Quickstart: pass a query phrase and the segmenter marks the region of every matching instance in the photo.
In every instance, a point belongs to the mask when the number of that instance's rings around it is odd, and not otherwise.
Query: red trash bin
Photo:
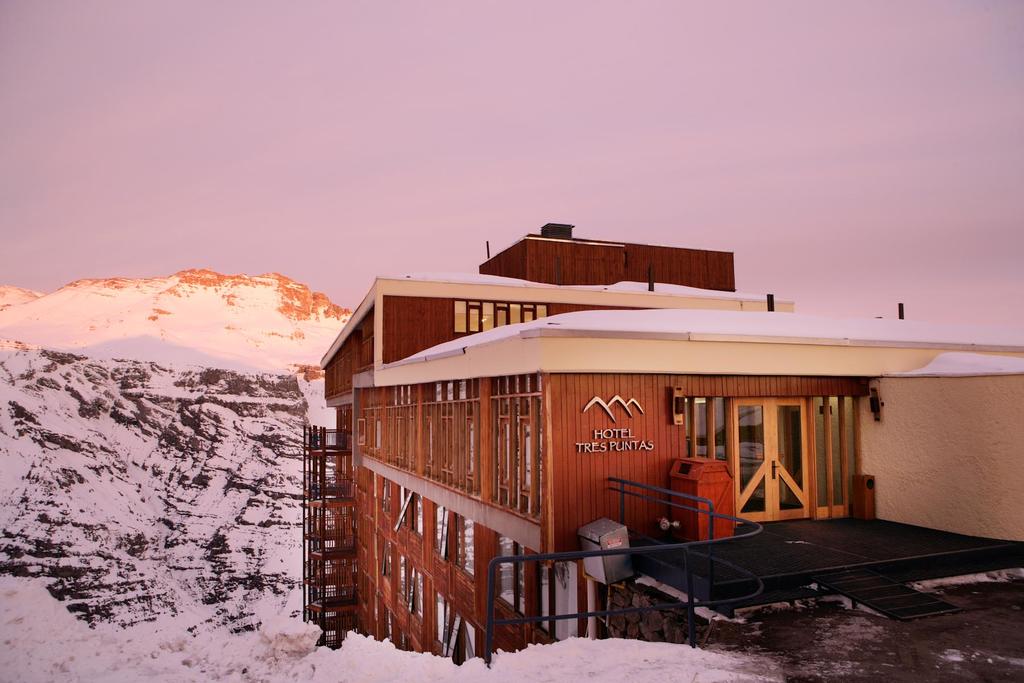
[[[671,490],[690,495],[706,498],[712,501],[716,513],[734,516],[734,487],[732,475],[726,462],[699,458],[687,458],[675,461],[670,472],[670,486]],[[710,515],[671,507],[671,520],[680,522],[680,528],[674,533],[685,540],[708,540]],[[714,538],[722,538],[733,535],[734,523],[730,520],[715,518]],[[707,510],[707,504],[676,497],[675,502]]]

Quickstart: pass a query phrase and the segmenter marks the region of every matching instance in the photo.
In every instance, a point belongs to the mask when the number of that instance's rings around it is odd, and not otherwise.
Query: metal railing
[[[691,647],[696,647],[696,633],[695,612],[698,607],[711,607],[750,599],[762,594],[765,585],[757,575],[722,558],[713,556],[710,546],[760,534],[763,528],[759,523],[714,511],[714,504],[710,499],[617,478],[608,478],[614,486],[610,489],[619,493],[620,522],[625,523],[625,501],[627,496],[708,516],[708,539],[676,543],[659,543],[655,541],[653,545],[597,550],[568,551],[528,555],[498,556],[491,559],[487,569],[487,620],[485,634],[484,659],[489,668],[492,660],[495,626],[530,624],[554,621],[623,615],[633,613],[687,609],[688,641]],[[523,616],[508,618],[495,618],[496,578],[498,567],[504,564],[515,565],[530,562],[557,562],[574,561],[589,558],[628,555],[652,555],[682,551],[687,590],[685,600],[652,605],[537,616]],[[713,567],[716,561],[749,578],[756,586],[755,590],[747,594],[721,599],[712,599],[713,583]],[[699,547],[707,547],[707,554],[700,553],[700,558],[708,562],[710,586],[709,599],[697,600],[694,595],[693,569],[690,553]],[[719,519],[729,521],[750,529],[744,533],[714,538],[714,522]],[[694,503],[688,504],[672,500],[677,498]],[[662,498],[657,498],[649,493],[661,494]]]
[[[304,426],[304,446],[311,450],[347,451],[351,451],[351,434],[346,431],[316,427]]]

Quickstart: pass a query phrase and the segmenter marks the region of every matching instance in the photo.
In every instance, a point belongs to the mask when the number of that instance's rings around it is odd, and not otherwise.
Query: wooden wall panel
[[[652,265],[656,282],[735,292],[734,258],[732,253],[715,251],[590,240],[555,240],[526,238],[500,253],[480,266],[480,273],[553,284],[576,285],[593,285],[610,284],[625,280],[645,282],[648,278],[648,267]]]
[[[479,266],[479,273],[521,279],[527,279],[526,262],[527,264],[526,253],[527,248],[526,240],[521,240],[500,252]]]
[[[399,360],[441,343],[466,335],[454,333],[453,299],[445,298],[385,296],[383,307],[383,362],[388,363]],[[548,315],[584,310],[618,308],[616,307],[548,303]],[[351,377],[349,377],[348,388],[351,388]],[[340,353],[334,359],[342,358]]]
[[[535,282],[568,285],[600,285],[620,281],[623,270],[623,254],[620,246],[579,242],[538,240],[524,240],[527,246],[526,279]]]
[[[560,551],[578,549],[577,528],[602,517],[618,519],[618,496],[609,490],[608,477],[617,477],[665,488],[672,461],[685,456],[685,428],[672,424],[670,396],[673,387],[681,387],[687,396],[757,397],[795,397],[831,395],[862,396],[867,394],[867,380],[863,378],[839,377],[780,377],[562,374],[546,376],[546,391],[550,392],[550,421],[548,427],[551,451],[546,460],[550,468],[549,489],[551,518],[543,532],[549,545],[545,550]],[[593,429],[626,428],[632,430],[632,439],[654,442],[654,450],[596,453],[578,452],[576,443],[592,441]],[[656,520],[667,513],[664,507],[632,499],[626,502],[626,523],[631,528],[656,536]],[[612,407],[614,421],[597,405],[584,413],[583,408],[595,395],[608,402],[615,394],[627,401],[634,397],[644,409],[641,415],[635,408],[630,418],[620,405]]]
[[[648,266],[653,266],[654,281],[718,290],[735,291],[735,283],[732,253],[681,248],[630,244],[626,244],[625,249],[626,254],[624,279],[643,282],[648,280]]]
[[[553,524],[550,530],[555,551],[578,549],[577,528],[601,517],[618,518],[618,496],[608,489],[608,477],[618,477],[659,486],[666,486],[671,463],[684,454],[685,428],[669,424],[667,388],[663,377],[651,375],[555,375],[549,379],[548,390],[552,392],[552,488]],[[655,442],[653,450],[593,453],[577,452],[577,442],[591,442],[594,429],[631,429],[632,439]],[[626,524],[634,529],[655,536],[657,519],[665,513],[664,506],[627,498]],[[628,417],[620,405],[612,407],[615,422],[597,405],[584,413],[583,408],[592,397],[597,396],[607,401],[616,394],[627,400],[635,398],[644,409],[642,414],[634,408],[632,418]]]
[[[385,296],[383,304],[383,362],[388,363],[403,359],[418,352],[454,338],[454,323],[453,300],[444,298]]]

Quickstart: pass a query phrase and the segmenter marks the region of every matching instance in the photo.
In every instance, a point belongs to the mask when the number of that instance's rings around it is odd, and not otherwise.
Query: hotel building
[[[493,557],[581,550],[579,529],[603,517],[623,522],[635,544],[703,537],[708,531],[685,513],[639,496],[622,500],[609,487],[614,480],[711,497],[717,511],[762,524],[775,534],[874,534],[882,545],[910,547],[876,559],[866,542],[857,561],[829,561],[827,543],[812,549],[814,572],[974,551],[978,562],[1008,557],[1024,538],[1024,508],[1016,501],[1024,482],[1017,444],[1024,443],[1024,335],[1018,332],[923,324],[900,319],[844,320],[803,316],[787,301],[736,292],[732,253],[579,239],[569,225],[549,224],[480,264],[479,274],[414,274],[378,278],[324,357],[327,404],[337,410],[336,430],[311,429],[306,437],[304,500],[304,615],[324,628],[324,643],[335,647],[352,628],[407,649],[464,659],[480,654],[488,615],[487,565]],[[494,618],[548,617],[604,608],[612,602],[612,588],[595,583],[577,561],[501,564],[494,589]],[[581,618],[497,627],[493,644],[504,651],[571,636],[619,633],[608,621]],[[736,538],[737,557],[762,564],[781,547],[800,565],[800,544],[768,547],[761,540]],[[806,590],[810,574],[761,568],[767,590]],[[681,590],[669,566],[635,558],[633,569]]]

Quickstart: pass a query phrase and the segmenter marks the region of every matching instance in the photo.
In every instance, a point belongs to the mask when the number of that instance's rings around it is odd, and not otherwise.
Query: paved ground
[[[896,621],[834,602],[817,601],[794,609],[764,609],[745,615],[745,623],[716,620],[707,636],[707,648],[760,653],[780,662],[787,681],[1024,681],[1024,578],[1006,582],[950,586],[930,589],[964,610],[960,613],[904,622]]]

